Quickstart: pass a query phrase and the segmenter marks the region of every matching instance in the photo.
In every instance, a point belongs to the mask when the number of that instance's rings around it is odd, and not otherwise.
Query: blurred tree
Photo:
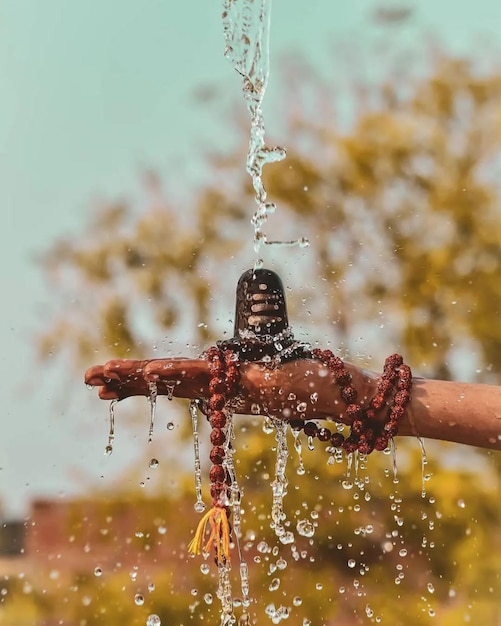
[[[331,100],[327,89],[304,64],[288,68],[289,86],[282,120],[290,154],[285,162],[269,166],[265,174],[269,197],[278,203],[280,219],[269,220],[275,238],[307,234],[313,244],[301,275],[282,267],[291,295],[292,318],[306,325],[314,320],[316,338],[324,336],[355,359],[360,350],[359,337],[365,335],[364,348],[379,358],[398,348],[421,374],[447,377],[456,372],[458,361],[471,379],[498,383],[501,366],[500,304],[501,224],[498,147],[501,137],[501,73],[479,72],[471,61],[436,56],[426,77],[396,81],[390,76],[371,88],[355,85],[357,113],[352,123],[344,122],[345,95]],[[413,447],[398,443],[405,488],[394,485],[385,455],[370,459],[370,481],[346,488],[345,463],[328,463],[320,451],[307,455],[307,472],[291,486],[285,504],[293,524],[306,517],[319,522],[314,538],[297,537],[295,553],[286,552],[287,568],[282,571],[269,526],[270,498],[266,490],[274,470],[270,446],[256,430],[256,422],[243,420],[236,444],[243,446],[238,461],[246,509],[243,548],[251,567],[252,592],[260,604],[252,609],[261,621],[264,606],[292,606],[289,624],[364,624],[382,616],[386,624],[496,624],[495,606],[500,587],[498,477],[494,455],[464,450],[470,470],[427,465],[434,474],[425,499],[421,497],[421,459]],[[61,240],[46,254],[45,267],[60,281],[71,304],[42,338],[41,351],[67,351],[77,366],[94,364],[96,349],[108,356],[149,356],[151,343],[164,333],[203,346],[229,329],[227,316],[233,307],[233,284],[251,260],[243,242],[251,240],[249,221],[253,191],[243,167],[247,138],[241,120],[238,124],[241,142],[231,154],[207,156],[214,183],[198,193],[188,214],[171,204],[156,174],[146,176],[148,200],[143,208],[123,203],[100,207],[82,238]],[[165,564],[166,597],[148,605],[167,623],[204,623],[218,611],[200,600],[204,593],[214,593],[214,581],[205,582],[190,561],[190,576],[172,582],[168,573],[186,562],[185,543],[177,535],[172,560]],[[145,623],[125,590],[122,571],[93,583],[92,590],[100,599],[82,613],[82,600],[54,599],[67,605],[68,623],[103,624],[98,608],[106,607],[106,625]],[[179,521],[178,505],[165,509]],[[228,261],[231,257],[236,274],[229,280]]]
[[[279,205],[280,223],[270,222],[285,238],[289,233],[306,232],[312,243],[307,277],[285,272],[293,297],[301,294],[322,330],[328,328],[334,344],[353,349],[362,328],[379,327],[372,353],[381,356],[398,345],[412,365],[425,374],[448,377],[456,355],[466,348],[473,367],[468,376],[488,382],[498,382],[501,369],[501,283],[498,279],[501,260],[501,211],[499,205],[499,143],[501,139],[501,74],[480,74],[469,60],[436,57],[431,75],[408,82],[386,80],[363,93],[353,125],[341,124],[336,111],[344,102],[328,100],[324,88],[304,66],[296,67],[288,106],[283,107],[284,134],[288,137],[289,158],[264,170],[269,194]],[[228,289],[228,275],[220,266],[229,258],[234,259],[235,283],[240,270],[249,265],[250,228],[246,226],[253,204],[251,183],[244,171],[245,124],[239,121],[240,144],[232,154],[208,156],[214,184],[201,190],[188,213],[173,207],[155,174],[146,175],[149,201],[145,207],[133,207],[125,203],[100,206],[82,238],[60,240],[45,256],[45,267],[72,293],[71,304],[43,336],[42,350],[72,350],[79,364],[89,364],[97,347],[111,356],[147,354],[151,339],[165,332],[203,344],[229,327],[226,317],[220,329],[214,322],[221,312],[233,310],[233,292]],[[299,108],[305,94],[317,94],[316,108],[324,113],[320,119]],[[295,307],[295,313],[306,322],[305,307]]]

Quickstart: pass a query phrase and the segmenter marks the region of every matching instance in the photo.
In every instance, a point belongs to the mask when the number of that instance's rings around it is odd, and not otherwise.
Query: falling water
[[[110,402],[109,409],[109,428],[108,443],[105,449],[105,455],[108,456],[112,454],[115,434],[114,435],[115,413],[115,407],[119,400],[115,399]]]
[[[265,131],[262,105],[269,77],[269,40],[271,5],[271,0],[223,0],[223,11],[222,15],[225,44],[225,55],[242,78],[244,98],[251,117],[251,127],[246,169],[252,179],[257,207],[251,221],[254,227],[254,249],[258,255],[262,244],[298,245],[304,247],[310,244],[306,238],[284,242],[269,241],[262,229],[270,214],[276,210],[276,204],[267,201],[267,193],[262,180],[262,169],[265,164],[283,160],[286,156],[286,151],[280,147],[269,148],[264,141]],[[263,263],[258,260],[255,265]]]
[[[297,454],[298,460],[298,466],[296,470],[298,475],[305,475],[305,470],[302,453],[302,442],[300,436],[300,431],[295,429],[291,428],[292,433],[294,442],[294,447]]]
[[[226,434],[226,441],[224,445],[225,453],[223,464],[228,473],[230,485],[229,490],[230,490],[229,503],[232,508],[233,520],[233,530],[237,543],[241,535],[241,492],[237,481],[233,457],[235,450],[232,444],[234,437],[233,415],[229,412],[227,413]]]
[[[249,582],[248,567],[246,563],[242,558],[242,554],[240,546],[241,530],[241,491],[237,481],[233,457],[236,452],[231,442],[235,439],[234,432],[233,415],[229,410],[227,416],[225,454],[223,465],[228,473],[230,485],[229,503],[232,509],[232,520],[233,532],[238,551],[240,562],[239,570],[242,595],[242,605],[247,608],[250,604],[249,593]]]
[[[233,611],[233,604],[230,575],[230,567],[229,563],[224,564],[220,563],[218,566],[218,586],[217,595],[221,602],[222,609],[221,616],[220,626],[232,626],[237,623]]]
[[[148,400],[150,407],[150,422],[148,436],[148,442],[151,443],[153,436],[154,422],[156,409],[157,395],[157,386],[155,382],[149,382],[148,385],[149,393]]]
[[[286,466],[288,457],[287,434],[288,424],[282,420],[274,419],[274,424],[276,431],[276,438],[277,446],[275,468],[275,477],[272,483],[272,493],[273,497],[271,514],[273,527],[276,535],[282,543],[287,544],[294,542],[294,536],[292,532],[286,530],[283,523],[285,516],[283,505],[283,500],[287,492],[288,483],[286,475]]]
[[[198,427],[198,404],[196,400],[192,400],[189,405],[189,410],[191,418],[193,438],[194,458],[195,481],[196,501],[194,507],[196,511],[200,513],[205,510],[205,505],[202,499],[202,477],[200,455],[200,451]]]
[[[398,471],[396,453],[396,448],[395,443],[393,438],[391,438],[389,443],[390,447],[392,461],[393,477],[393,481],[394,483],[398,483]]]
[[[426,466],[428,462],[427,456],[423,440],[418,434],[417,438],[421,451],[421,463],[422,485],[422,489],[421,494],[422,498],[426,498],[426,482],[428,478],[426,474]]]

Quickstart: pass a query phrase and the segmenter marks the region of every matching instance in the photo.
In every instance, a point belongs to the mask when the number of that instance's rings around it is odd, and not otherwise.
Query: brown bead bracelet
[[[386,449],[391,439],[398,434],[398,421],[403,415],[409,403],[412,385],[412,374],[409,366],[403,363],[403,358],[397,354],[392,354],[386,359],[382,375],[378,378],[376,393],[366,408],[356,401],[358,394],[352,384],[352,377],[341,359],[328,350],[314,349],[311,355],[333,371],[336,383],[340,388],[340,396],[348,405],[345,411],[346,416],[351,418],[351,432],[346,438],[339,432],[332,433],[328,428],[320,427],[314,422],[306,422],[299,420],[293,420],[290,425],[297,430],[303,430],[308,437],[317,437],[320,441],[327,442],[334,447],[341,447],[350,453],[357,450],[364,454],[369,454],[375,449],[380,451]],[[381,411],[388,408],[387,420],[383,421],[376,420],[376,413]],[[395,392],[390,406],[387,400],[393,390]]]

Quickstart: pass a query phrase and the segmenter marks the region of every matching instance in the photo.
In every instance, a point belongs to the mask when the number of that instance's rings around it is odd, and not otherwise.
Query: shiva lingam
[[[366,407],[357,402],[357,392],[352,383],[352,377],[341,359],[328,350],[311,349],[310,345],[295,340],[288,322],[286,303],[282,281],[276,273],[268,269],[251,269],[243,273],[237,285],[234,336],[228,340],[218,341],[216,345],[205,351],[204,356],[208,361],[210,375],[209,398],[198,402],[198,406],[206,415],[211,427],[210,476],[212,507],[203,517],[188,550],[193,554],[209,554],[214,548],[216,565],[224,567],[230,556],[231,535],[230,518],[233,501],[239,502],[231,457],[231,418],[239,400],[239,363],[260,362],[272,368],[286,361],[305,358],[317,359],[332,371],[342,399],[347,405],[345,413],[351,420],[351,433],[345,438],[338,430],[334,432],[313,422],[296,419],[289,421],[295,431],[303,430],[309,438],[315,437],[333,447],[341,447],[348,453],[359,452],[367,455],[374,450],[384,450],[398,431],[398,420],[403,414],[410,399],[412,379],[410,368],[404,364],[401,356],[394,354],[386,359],[383,373],[378,381],[376,393]],[[374,419],[377,411],[387,410],[385,421]],[[208,525],[211,529],[208,541],[204,539]]]

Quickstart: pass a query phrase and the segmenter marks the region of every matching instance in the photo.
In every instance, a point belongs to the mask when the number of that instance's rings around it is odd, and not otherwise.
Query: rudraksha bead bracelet
[[[386,359],[382,375],[379,377],[375,394],[366,408],[356,402],[358,394],[353,385],[352,377],[341,359],[328,350],[314,349],[311,355],[320,361],[334,373],[335,382],[339,386],[341,397],[346,404],[345,414],[351,421],[351,432],[346,438],[339,432],[332,433],[328,428],[320,427],[314,422],[305,422],[301,420],[293,420],[290,425],[297,430],[303,430],[307,436],[314,437],[335,447],[341,447],[350,453],[357,450],[367,455],[374,450],[384,450],[392,438],[398,434],[398,422],[405,412],[410,400],[412,384],[412,374],[409,366],[403,363],[403,358],[397,354],[392,354]],[[378,419],[377,415],[386,411],[385,419]],[[390,401],[390,394],[395,393]]]

